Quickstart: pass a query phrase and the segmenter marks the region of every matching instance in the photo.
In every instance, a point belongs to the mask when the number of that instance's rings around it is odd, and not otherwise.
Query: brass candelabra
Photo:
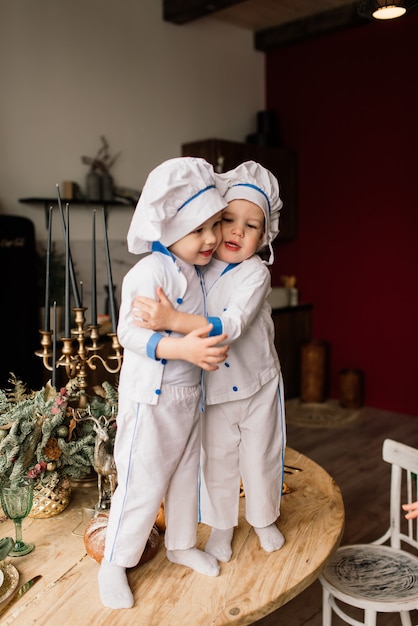
[[[120,370],[123,358],[122,349],[115,332],[107,333],[112,342],[111,347],[114,353],[105,358],[100,353],[105,345],[100,342],[99,325],[90,325],[86,326],[85,307],[73,307],[75,318],[75,328],[71,330],[71,337],[59,337],[62,343],[61,354],[58,358],[54,359],[53,330],[40,330],[42,350],[37,351],[36,355],[42,358],[43,366],[49,371],[53,372],[52,382],[54,379],[54,368],[64,367],[68,380],[77,379],[77,385],[80,390],[80,407],[87,405],[88,374],[90,370],[96,370],[98,360],[108,373],[117,374]]]

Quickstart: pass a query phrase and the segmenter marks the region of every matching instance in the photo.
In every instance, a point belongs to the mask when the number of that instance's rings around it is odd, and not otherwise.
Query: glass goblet
[[[2,508],[6,516],[14,522],[16,536],[14,548],[9,552],[9,556],[15,557],[22,556],[31,552],[35,546],[33,543],[25,543],[22,538],[22,521],[29,513],[32,507],[33,499],[34,480],[24,480],[14,481],[6,480],[1,482],[0,491],[0,496]]]

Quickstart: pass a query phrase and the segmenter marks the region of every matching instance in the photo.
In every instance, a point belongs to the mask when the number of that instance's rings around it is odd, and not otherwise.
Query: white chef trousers
[[[170,550],[190,548],[196,546],[198,515],[198,473],[201,437],[199,403],[201,395],[201,386],[177,387],[164,385],[157,405],[140,404],[120,396],[119,401],[114,456],[117,469],[118,485],[112,498],[106,537],[104,558],[112,563],[126,567],[135,566],[140,560],[161,504],[164,497],[166,526],[165,541],[166,548]]]
[[[238,524],[240,478],[242,478],[245,495],[245,513],[247,521],[254,527],[265,527],[273,523],[279,517],[284,471],[284,458],[286,439],[283,383],[281,374],[260,388],[257,393],[248,398],[216,405],[207,406],[202,421],[202,446],[200,502],[200,520],[204,523],[222,530],[232,528]]]

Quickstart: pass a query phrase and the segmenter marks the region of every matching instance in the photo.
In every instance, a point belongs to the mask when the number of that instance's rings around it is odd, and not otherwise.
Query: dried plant
[[[108,174],[111,168],[120,154],[120,152],[113,157],[110,156],[109,151],[109,145],[105,137],[102,134],[101,139],[102,144],[96,156],[92,158],[93,157],[82,156],[81,159],[83,163],[90,166],[92,170],[102,174]]]
[[[11,390],[0,390],[0,477],[8,476],[14,479],[25,475],[29,471],[35,470],[37,482],[48,484],[53,480],[66,476],[74,480],[89,474],[93,467],[96,433],[90,422],[80,422],[74,418],[74,410],[70,404],[78,405],[79,390],[70,385],[57,390],[48,383],[38,391],[25,392],[25,384],[14,376],[10,380],[13,386]],[[101,395],[89,397],[88,413],[96,417],[106,416],[113,417],[117,415],[118,402],[116,390],[107,382],[102,384]],[[112,434],[114,440],[115,430]]]

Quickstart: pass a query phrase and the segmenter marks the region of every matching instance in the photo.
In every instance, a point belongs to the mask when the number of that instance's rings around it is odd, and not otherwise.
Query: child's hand
[[[191,332],[182,337],[163,337],[159,342],[156,349],[156,357],[160,359],[178,359],[187,361],[205,370],[210,371],[218,369],[217,364],[223,362],[227,357],[229,346],[218,346],[219,343],[226,340],[227,335],[225,334],[209,337],[207,336],[213,328],[213,324],[209,324]]]
[[[418,517],[418,501],[411,503],[402,505],[402,509],[408,513],[404,516],[407,520],[414,519]]]
[[[194,364],[207,371],[213,371],[219,369],[217,364],[224,362],[227,357],[229,346],[226,345],[220,346],[217,345],[228,338],[226,334],[211,337],[207,337],[212,328],[211,323],[209,325],[200,329],[191,332],[179,340],[183,342],[182,351],[183,355],[182,358]]]
[[[133,300],[133,308],[134,324],[139,327],[155,331],[161,331],[167,329],[172,329],[172,316],[176,311],[160,286],[156,292],[157,300],[148,297],[138,296]]]

